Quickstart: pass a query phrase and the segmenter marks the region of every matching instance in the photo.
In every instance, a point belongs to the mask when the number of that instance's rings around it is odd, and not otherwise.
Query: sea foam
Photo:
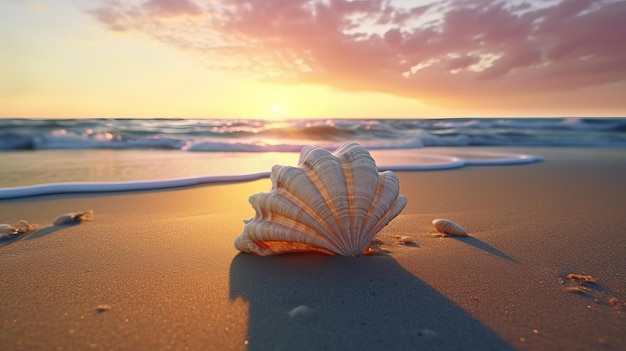
[[[243,182],[269,177],[270,172],[266,169],[253,172],[222,174],[166,179],[148,180],[91,182],[87,181],[50,183],[0,188],[0,199],[10,199],[26,197],[58,194],[101,193],[128,191],[151,190],[192,186],[204,184]],[[424,171],[460,168],[466,166],[481,166],[526,164],[542,161],[541,157],[536,155],[489,152],[465,152],[465,157],[439,154],[431,154],[417,153],[413,150],[373,150],[372,155],[377,161],[379,170],[404,171]]]
[[[348,141],[355,141],[370,149],[386,149],[415,148],[440,146],[455,147],[478,146],[626,146],[626,118],[452,118],[448,119],[336,119],[267,121],[263,120],[139,119],[0,119],[0,150],[117,149],[149,149],[206,152],[232,151],[247,152],[299,152],[303,145],[311,144],[333,149]]]

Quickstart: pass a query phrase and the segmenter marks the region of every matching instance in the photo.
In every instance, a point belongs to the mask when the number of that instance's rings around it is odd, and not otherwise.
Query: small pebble
[[[112,306],[107,304],[103,304],[97,306],[92,310],[99,314],[102,313],[106,312],[112,309]]]
[[[439,337],[439,335],[436,331],[429,329],[423,329],[418,332],[418,336],[419,336],[424,339],[429,340],[435,339],[435,338]]]

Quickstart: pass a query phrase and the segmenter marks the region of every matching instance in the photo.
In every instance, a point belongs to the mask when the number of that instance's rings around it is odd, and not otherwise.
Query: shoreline
[[[294,165],[298,162],[299,152],[191,152],[176,150],[126,150],[92,149],[88,150],[29,150],[0,152],[0,164],[12,165],[0,170],[0,200],[40,195],[82,193],[97,192],[152,190],[181,187],[200,184],[248,181],[268,176],[273,164]],[[421,171],[453,169],[476,165],[527,164],[541,161],[541,157],[533,155],[507,152],[507,148],[468,148],[428,147],[429,148],[369,150],[381,170],[406,171]]]
[[[377,235],[382,253],[371,257],[344,257],[302,254],[262,258],[236,252],[232,244],[243,228],[243,220],[255,215],[246,197],[270,189],[270,179],[163,190],[99,194],[55,195],[0,201],[0,223],[12,223],[22,219],[45,226],[61,213],[94,209],[94,219],[78,225],[45,228],[17,241],[0,241],[0,343],[11,349],[225,349],[338,349],[345,350],[464,349],[525,350],[625,348],[626,292],[626,238],[623,233],[626,190],[623,186],[626,164],[620,150],[555,148],[522,150],[544,156],[544,162],[518,166],[466,167],[462,169],[421,172],[398,172],[401,194],[409,198],[405,210]],[[469,238],[441,237],[433,234],[430,221],[440,217],[453,219],[471,233]],[[396,236],[411,236],[417,245],[409,246],[398,244]],[[571,278],[569,274],[590,275],[597,282],[587,283]]]

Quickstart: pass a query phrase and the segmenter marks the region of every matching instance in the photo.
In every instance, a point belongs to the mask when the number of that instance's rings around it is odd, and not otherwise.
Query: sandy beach
[[[542,155],[544,162],[515,166],[474,166],[451,170],[398,173],[402,195],[408,198],[407,208],[376,236],[380,252],[377,256],[344,257],[307,254],[260,257],[238,253],[232,243],[254,212],[246,200],[252,194],[271,189],[269,178],[245,183],[200,186],[168,190],[63,196],[59,195],[0,201],[0,223],[14,223],[22,219],[44,226],[40,231],[14,239],[0,239],[0,349],[7,350],[524,350],[626,350],[626,154],[622,148],[533,148],[512,150]],[[467,238],[435,236],[430,222],[436,218],[450,218],[470,232]],[[77,225],[49,226],[59,213],[93,209],[94,219]],[[398,236],[412,236],[416,245],[397,244]]]

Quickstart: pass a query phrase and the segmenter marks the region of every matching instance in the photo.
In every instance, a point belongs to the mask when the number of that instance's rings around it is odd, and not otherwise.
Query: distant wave
[[[128,191],[151,190],[192,186],[203,184],[249,181],[269,177],[270,173],[266,171],[261,171],[244,174],[231,174],[191,177],[172,179],[140,181],[104,182],[72,182],[41,184],[35,185],[0,188],[0,200],[37,196],[59,194],[94,193]],[[541,157],[533,155],[486,152],[471,152],[471,158],[462,158],[457,156],[443,155],[419,155],[420,158],[429,158],[429,163],[411,163],[411,153],[406,150],[399,150],[406,153],[398,153],[394,152],[392,157],[385,157],[384,152],[374,156],[382,162],[378,170],[405,171],[423,171],[460,168],[469,165],[481,166],[526,164],[543,161]]]
[[[456,119],[424,119],[410,120],[364,119],[293,120],[277,122],[258,120],[204,120],[182,119],[0,119],[0,150],[98,149],[165,149],[202,152],[230,151],[237,152],[264,152],[271,151],[298,152],[303,145],[312,144],[333,149],[347,141],[356,141],[370,149],[394,149],[442,146],[450,147],[481,146],[626,146],[626,118],[460,118]]]

